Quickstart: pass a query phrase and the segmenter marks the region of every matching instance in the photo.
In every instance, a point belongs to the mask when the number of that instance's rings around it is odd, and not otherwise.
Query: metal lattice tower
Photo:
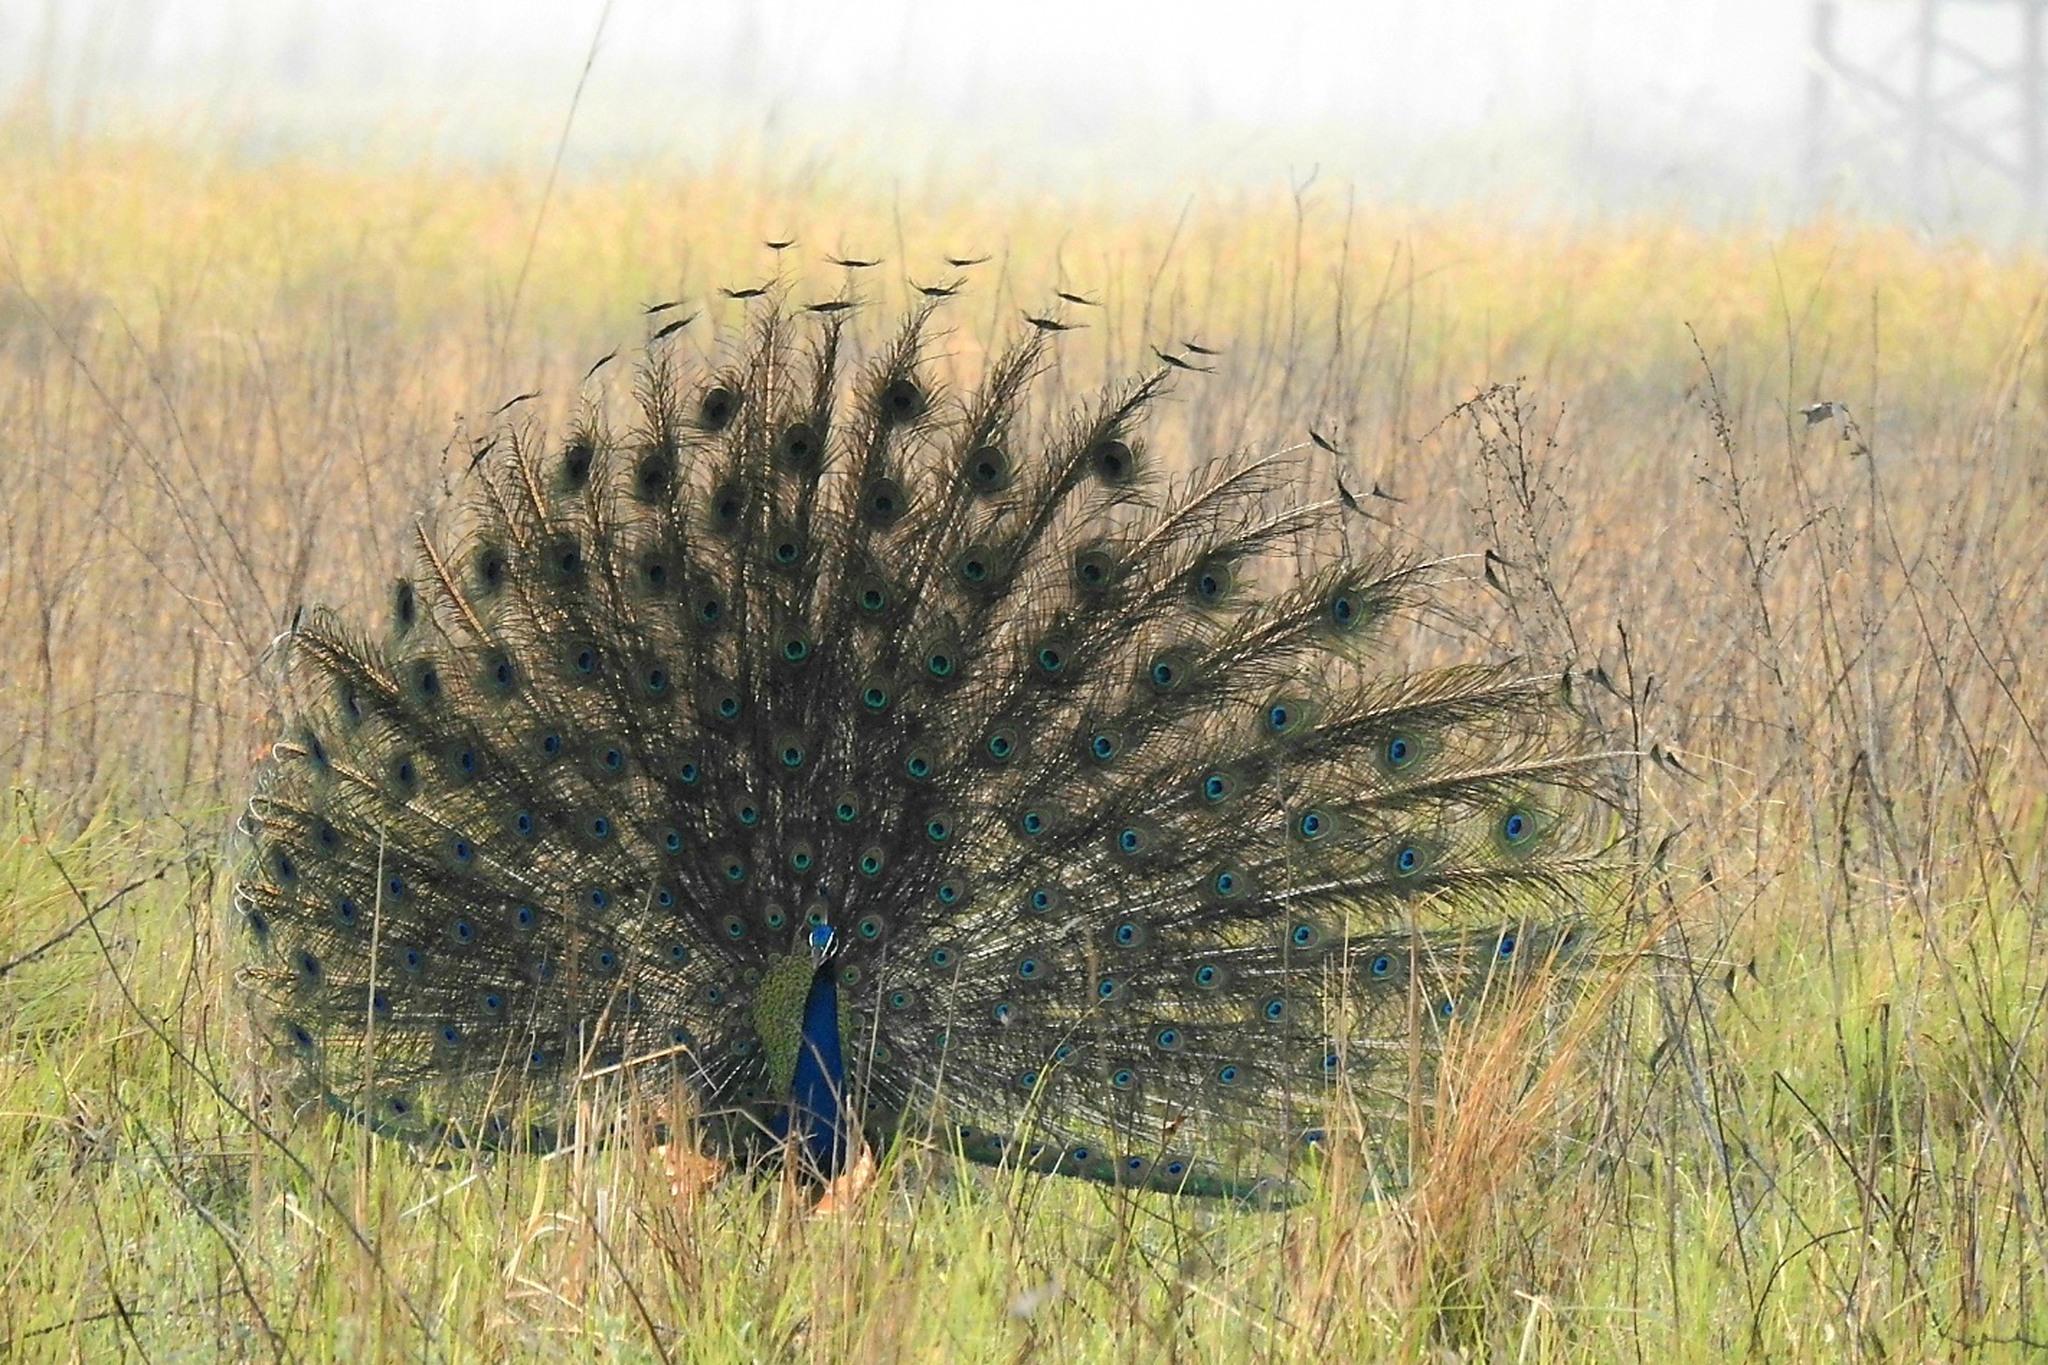
[[[1918,212],[1934,206],[1949,172],[1966,170],[2011,190],[2024,221],[2039,226],[2048,207],[2048,94],[2044,94],[2044,46],[2048,46],[2048,0],[1815,0],[1812,16],[1808,109],[1808,185],[1820,185],[1845,163],[1875,164]]]

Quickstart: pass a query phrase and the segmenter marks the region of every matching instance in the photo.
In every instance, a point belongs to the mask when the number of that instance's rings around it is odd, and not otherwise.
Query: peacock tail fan
[[[1040,410],[1054,341],[1030,329],[964,393],[931,376],[926,309],[861,362],[843,321],[765,308],[727,362],[699,373],[659,346],[640,368],[630,429],[613,430],[593,411],[554,446],[518,435],[476,468],[459,537],[426,536],[377,630],[310,611],[287,643],[288,682],[303,702],[241,822],[247,850],[235,896],[261,1028],[305,1090],[388,1133],[471,1144],[554,1141],[566,1131],[577,1087],[603,1074],[678,1084],[729,1135],[803,1133],[807,1164],[834,1170],[853,1143],[932,1125],[970,1159],[1176,1191],[1233,1195],[1283,1188],[1340,1093],[1367,1115],[1395,1113],[1450,1021],[1534,986],[1554,996],[1595,959],[1617,820],[1599,794],[1606,761],[1551,679],[1480,665],[1406,671],[1383,643],[1388,622],[1424,601],[1428,567],[1389,551],[1348,549],[1341,502],[1311,499],[1292,455],[1162,460],[1143,437],[1165,370],[1061,416]]]

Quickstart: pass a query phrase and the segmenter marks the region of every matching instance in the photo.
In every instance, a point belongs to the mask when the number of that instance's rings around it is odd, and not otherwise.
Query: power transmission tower
[[[1853,166],[1882,186],[1888,182],[1916,213],[1930,214],[1959,175],[1988,179],[2014,196],[2023,222],[2038,227],[2048,206],[2048,97],[2044,97],[2044,47],[2048,47],[2048,0],[1813,0],[1807,104],[1807,186],[1825,185],[1843,168]]]

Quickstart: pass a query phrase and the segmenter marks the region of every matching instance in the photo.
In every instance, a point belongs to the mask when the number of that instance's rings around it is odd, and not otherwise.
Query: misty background
[[[93,130],[193,138],[253,159],[295,153],[516,164],[551,158],[602,16],[602,34],[563,163],[572,175],[627,161],[699,166],[746,157],[832,156],[834,170],[927,185],[969,177],[1024,192],[1169,195],[1188,183],[1268,189],[1315,176],[1371,199],[1429,204],[1483,199],[1545,216],[1673,211],[1703,222],[1792,220],[1833,211],[1876,215],[1933,233],[2032,234],[2037,220],[2027,193],[1985,160],[2021,158],[2020,95],[1983,79],[1953,109],[1962,136],[1914,133],[1875,86],[1836,78],[1814,57],[1814,0],[1290,0],[1224,5],[1182,0],[1043,0],[1029,5],[927,0],[735,0],[724,4],[527,0],[0,0],[0,108],[12,124],[66,137]],[[1840,59],[1902,90],[1933,78],[1913,42],[1936,13],[1942,43],[1986,70],[2016,63],[2027,0],[1837,0],[1831,32]]]

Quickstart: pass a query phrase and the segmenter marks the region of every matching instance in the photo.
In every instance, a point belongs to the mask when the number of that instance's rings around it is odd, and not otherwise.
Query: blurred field
[[[2020,1359],[2048,1350],[2048,570],[2048,262],[1842,223],[1710,236],[1660,220],[1578,227],[1356,207],[1329,187],[1263,199],[991,201],[970,184],[881,185],[837,176],[828,158],[764,168],[745,152],[701,179],[628,172],[543,193],[538,176],[235,160],[143,143],[52,146],[31,127],[0,127],[0,750],[10,788],[0,855],[0,1356],[34,1358],[775,1360]],[[1675,927],[1615,997],[1613,1026],[1566,1038],[1559,1063],[1527,1078],[1510,1039],[1472,1038],[1419,1145],[1422,1176],[1408,1197],[1365,1205],[1339,1160],[1316,1203],[1269,1215],[1054,1182],[1005,1182],[914,1153],[852,1217],[810,1219],[780,1186],[733,1181],[680,1205],[644,1143],[552,1158],[447,1163],[265,1108],[232,999],[223,836],[275,719],[266,651],[302,601],[372,604],[508,397],[559,417],[591,361],[645,336],[640,304],[681,297],[704,309],[690,344],[714,349],[746,316],[717,293],[776,273],[763,236],[800,237],[781,267],[799,301],[838,292],[826,252],[887,257],[858,284],[885,317],[956,255],[994,254],[949,309],[959,373],[1060,286],[1102,301],[1063,342],[1063,383],[1082,389],[1189,337],[1223,350],[1216,375],[1186,375],[1155,429],[1168,451],[1298,445],[1311,423],[1343,444],[1389,535],[1445,555],[1497,549],[1512,592],[1489,593],[1472,558],[1447,591],[1458,625],[1418,625],[1402,649],[1574,666],[1643,768],[1641,919]],[[1848,414],[1808,424],[1798,409],[1824,399]]]

